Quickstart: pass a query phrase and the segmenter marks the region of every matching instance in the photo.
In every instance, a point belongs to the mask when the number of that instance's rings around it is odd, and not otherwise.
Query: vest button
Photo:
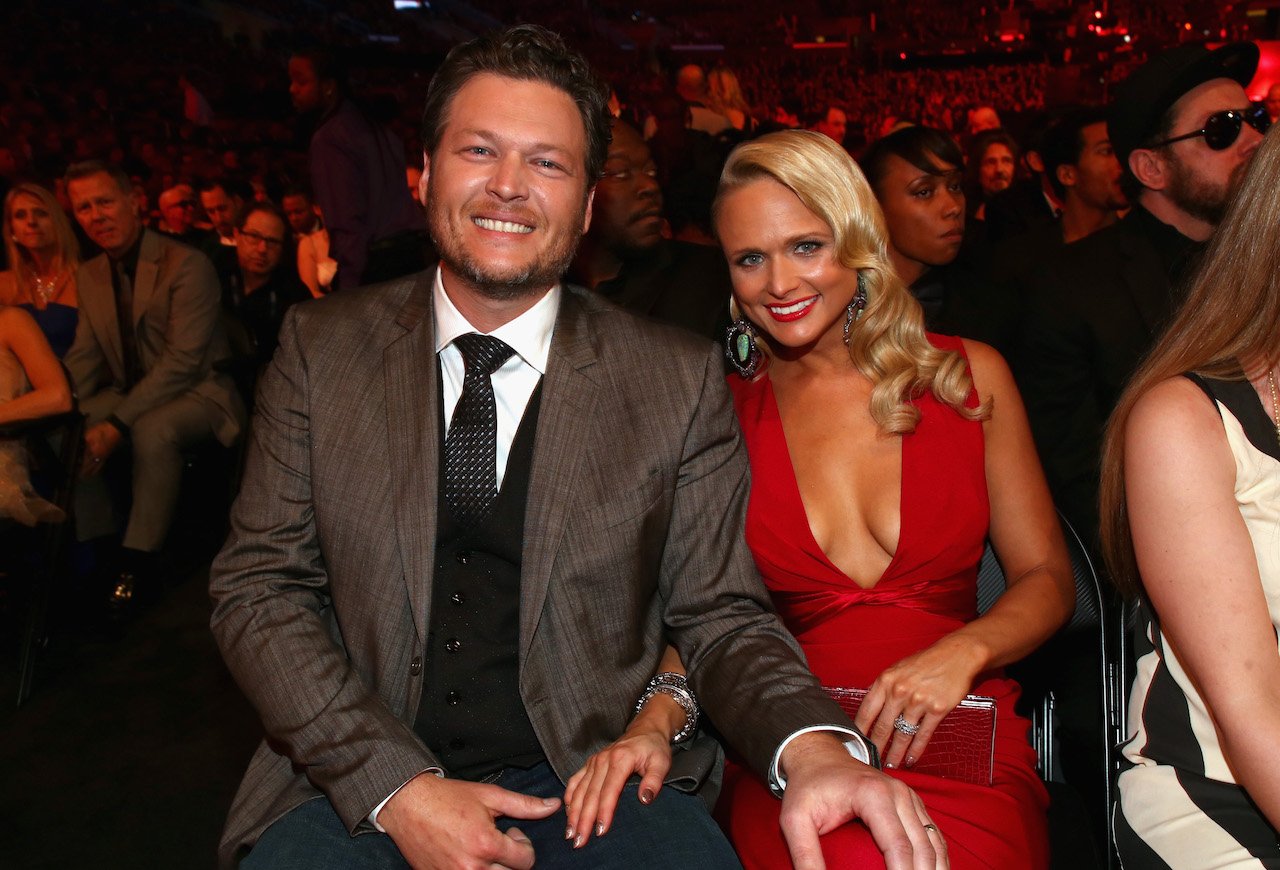
[[[462,646],[461,641],[456,638],[451,638],[446,641],[445,646],[446,651],[453,653],[458,652]]]
[[[421,674],[422,668],[422,661],[421,657],[417,657],[415,656],[410,663],[409,669],[412,676],[417,676]]]
[[[464,604],[466,600],[465,595],[461,592],[455,592],[450,597],[450,601],[455,605],[460,606]]]
[[[471,554],[467,551],[460,551],[454,556],[457,562],[462,565],[467,565]]]
[[[461,695],[455,691],[451,691],[446,696],[446,703],[452,706],[455,706],[461,702]]]
[[[450,741],[449,746],[450,749],[456,751],[460,751],[466,748],[466,742],[460,738],[456,738]]]

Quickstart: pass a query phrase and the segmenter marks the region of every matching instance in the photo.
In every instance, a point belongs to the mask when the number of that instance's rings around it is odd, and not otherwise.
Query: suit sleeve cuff
[[[378,823],[378,817],[380,813],[385,806],[404,786],[408,784],[411,778],[396,789],[379,803],[369,814],[368,819],[371,826],[380,833],[387,833],[385,829]],[[422,773],[430,773],[442,778],[446,777],[443,769],[438,767],[431,767],[421,771],[418,775]]]
[[[786,780],[782,773],[780,766],[782,756],[786,748],[793,740],[802,735],[815,732],[826,732],[839,735],[843,738],[842,743],[851,756],[857,760],[879,769],[879,760],[875,746],[855,728],[833,725],[814,725],[795,731],[783,740],[774,753],[769,769],[768,785],[775,797],[781,798],[786,788]]]

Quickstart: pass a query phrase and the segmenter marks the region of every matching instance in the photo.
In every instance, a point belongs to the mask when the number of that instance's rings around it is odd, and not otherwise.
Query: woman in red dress
[[[1074,588],[1064,544],[1013,380],[1001,356],[983,344],[924,332],[921,309],[892,269],[883,216],[865,179],[845,151],[818,133],[791,131],[763,137],[734,150],[722,175],[714,216],[733,279],[737,323],[729,345],[743,376],[729,376],[753,471],[746,537],[776,606],[823,685],[869,689],[854,724],[878,746],[884,768],[916,790],[942,835],[953,867],[1047,867],[1046,794],[1036,774],[1025,721],[1012,711],[1019,688],[1000,669],[1034,650],[1066,620],[1074,604]],[[915,771],[939,722],[969,693],[995,697],[997,716],[993,786],[974,785]],[[747,868],[790,867],[790,856],[778,822],[779,803],[755,774],[729,760],[716,813]],[[881,866],[883,859],[865,826],[855,821],[824,834],[822,844],[828,867]],[[976,569],[989,536],[1008,578],[1008,590],[984,616],[976,615]]]

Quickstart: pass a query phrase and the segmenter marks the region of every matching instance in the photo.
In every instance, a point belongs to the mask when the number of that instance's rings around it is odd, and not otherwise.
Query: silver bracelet
[[[688,739],[695,732],[699,717],[699,708],[695,697],[689,688],[685,676],[671,672],[662,672],[653,677],[635,705],[635,714],[639,713],[647,702],[655,695],[661,693],[667,695],[677,702],[685,712],[686,720],[684,725],[671,740],[674,745]]]

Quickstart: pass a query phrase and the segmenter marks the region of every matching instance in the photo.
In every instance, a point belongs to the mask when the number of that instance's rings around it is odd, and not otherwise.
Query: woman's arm
[[[0,403],[0,424],[30,419],[66,412],[72,408],[71,392],[61,365],[49,346],[47,341],[33,318],[20,308],[0,308],[0,348],[9,350],[18,358],[32,386],[30,391],[9,401]]]
[[[965,348],[980,398],[991,400],[991,417],[984,423],[985,469],[991,514],[989,537],[1005,571],[1007,589],[988,612],[922,651],[886,669],[873,685],[859,712],[857,723],[882,750],[885,766],[913,765],[921,756],[939,722],[961,701],[979,674],[1023,658],[1051,636],[1072,615],[1075,601],[1074,581],[1059,522],[1038,459],[1023,406],[1009,369],[998,353],[986,345],[965,340]],[[899,716],[920,728],[914,737],[894,731],[893,722]]]
[[[633,773],[642,774],[637,797],[647,805],[659,793],[671,764],[671,742],[686,723],[686,712],[671,696],[659,692],[650,698],[632,720],[622,737],[590,758],[568,781],[564,800],[568,823],[566,839],[574,840],[575,849],[585,844],[593,832],[600,836],[607,832],[623,786]],[[675,647],[667,646],[657,673],[669,672],[684,675],[686,671]]]
[[[1126,496],[1132,537],[1143,586],[1159,618],[1166,640],[1201,694],[1220,733],[1223,750],[1235,776],[1272,825],[1280,827],[1280,778],[1274,775],[1275,746],[1280,737],[1280,657],[1252,543],[1234,495],[1236,468],[1219,415],[1200,390],[1184,377],[1158,384],[1136,404],[1125,431]]]

